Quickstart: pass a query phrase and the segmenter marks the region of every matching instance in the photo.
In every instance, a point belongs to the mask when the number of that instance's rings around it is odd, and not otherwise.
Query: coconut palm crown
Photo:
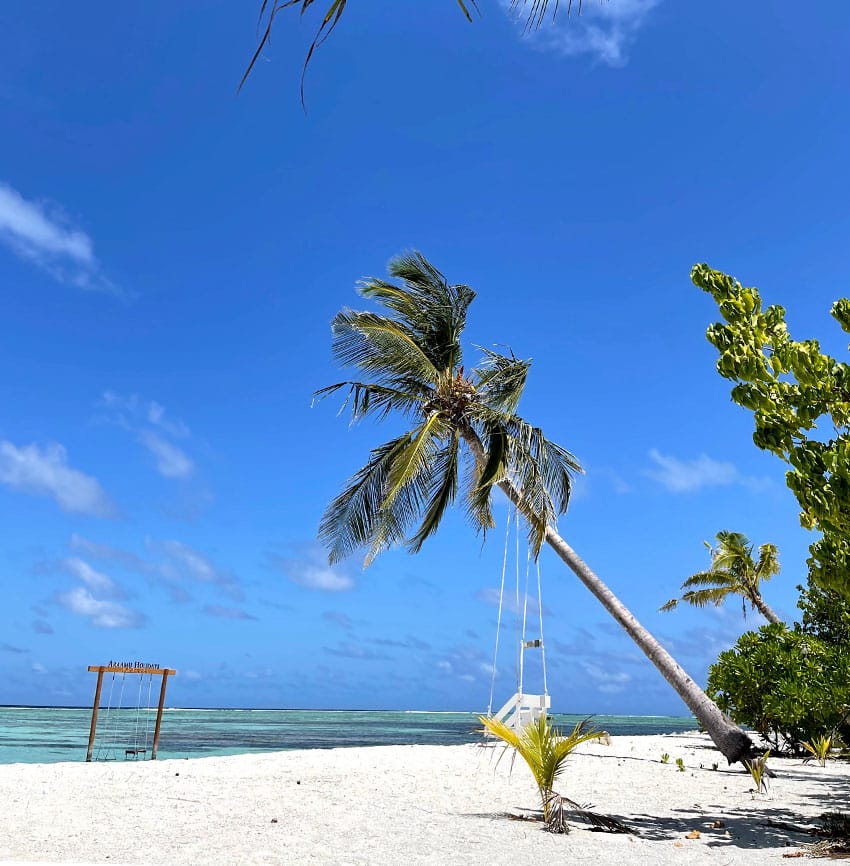
[[[764,615],[767,620],[773,623],[782,623],[780,619],[764,600],[760,590],[760,582],[780,574],[777,546],[767,543],[759,547],[757,561],[753,556],[753,545],[746,536],[740,533],[723,530],[717,533],[717,547],[712,547],[708,542],[704,542],[710,553],[712,562],[709,570],[696,573],[685,580],[682,585],[684,592],[680,598],[671,599],[661,607],[662,612],[672,610],[682,601],[696,607],[704,607],[710,604],[720,606],[731,596],[740,595],[745,618],[748,603]]]
[[[466,371],[460,339],[475,292],[467,285],[452,285],[420,252],[411,252],[391,260],[388,271],[400,284],[371,277],[357,285],[362,297],[379,302],[389,314],[344,309],[332,319],[333,354],[342,365],[354,367],[364,375],[364,381],[342,381],[317,391],[318,398],[346,390],[353,422],[370,415],[382,419],[390,413],[403,415],[413,425],[407,431],[372,450],[368,460],[327,508],[318,531],[334,563],[361,548],[368,548],[367,563],[384,549],[403,543],[415,553],[436,530],[446,510],[462,490],[469,519],[480,532],[492,527],[491,494],[494,485],[508,478],[519,495],[529,527],[529,539],[535,554],[540,550],[547,529],[568,507],[572,473],[582,471],[575,457],[516,414],[531,362],[483,348],[479,367]]]

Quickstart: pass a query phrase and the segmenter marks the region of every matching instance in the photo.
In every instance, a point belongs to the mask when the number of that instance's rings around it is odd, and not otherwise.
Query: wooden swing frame
[[[93,704],[89,738],[87,750],[86,762],[91,762],[93,753],[103,678],[103,674],[107,672],[127,674],[152,675],[160,675],[162,679],[150,760],[156,760],[168,677],[176,674],[176,670],[147,665],[136,662],[131,663],[113,663],[103,666],[88,666],[88,672],[98,672],[97,681]],[[135,758],[139,750],[133,750]]]

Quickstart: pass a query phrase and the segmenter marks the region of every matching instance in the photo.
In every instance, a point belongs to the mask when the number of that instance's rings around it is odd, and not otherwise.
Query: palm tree
[[[472,523],[484,532],[493,525],[491,499],[494,487],[501,489],[524,517],[535,556],[546,542],[631,637],[681,697],[731,764],[754,753],[750,738],[728,718],[556,531],[557,517],[568,509],[572,473],[581,471],[577,459],[516,413],[531,362],[484,349],[482,365],[471,371],[464,369],[460,339],[474,292],[469,286],[448,284],[444,276],[417,251],[395,258],[388,270],[402,285],[371,277],[358,286],[362,297],[382,303],[389,315],[343,308],[332,321],[332,349],[337,360],[365,374],[365,381],[342,381],[318,391],[319,398],[344,390],[355,421],[370,415],[380,420],[393,412],[410,420],[411,429],[372,450],[368,460],[327,508],[318,529],[333,564],[361,548],[367,549],[366,565],[382,550],[402,544],[415,553],[436,530],[443,515],[462,487],[467,511]]]
[[[747,611],[747,603],[760,612],[769,622],[781,624],[781,620],[762,598],[759,586],[762,580],[768,580],[780,572],[777,547],[772,544],[764,544],[759,547],[757,561],[753,557],[753,546],[745,535],[724,530],[717,533],[718,546],[714,548],[707,542],[703,542],[710,552],[712,562],[709,570],[696,573],[683,582],[682,589],[687,591],[678,599],[670,599],[659,610],[666,611],[673,610],[681,600],[698,608],[711,604],[720,607],[729,596],[736,595],[741,597],[744,618]]]
[[[566,812],[570,812],[597,827],[618,832],[631,832],[624,824],[610,817],[587,811],[571,800],[555,792],[554,785],[564,772],[566,760],[576,747],[582,743],[607,737],[606,732],[589,728],[587,720],[577,724],[569,735],[563,736],[560,730],[552,726],[544,715],[526,725],[518,732],[509,727],[500,720],[492,717],[480,716],[479,719],[488,732],[516,750],[528,766],[534,778],[541,800],[545,828],[553,833],[567,833]]]

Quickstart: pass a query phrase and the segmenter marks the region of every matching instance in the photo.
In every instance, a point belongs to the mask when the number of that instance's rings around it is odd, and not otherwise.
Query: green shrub
[[[850,731],[846,715],[850,704],[850,644],[843,640],[850,617],[847,603],[832,593],[810,588],[802,592],[799,605],[803,613],[803,622],[790,629],[780,624],[766,626],[741,636],[734,648],[721,654],[717,663],[710,668],[707,691],[732,719],[760,733],[775,751],[790,751],[800,756],[805,753],[804,743],[836,733],[847,742]]]

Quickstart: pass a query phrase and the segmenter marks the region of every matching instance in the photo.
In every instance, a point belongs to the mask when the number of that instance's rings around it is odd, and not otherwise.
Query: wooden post
[[[95,737],[97,720],[103,679],[103,669],[99,669],[93,705],[89,737],[87,751],[86,761],[91,763]]]
[[[152,749],[151,760],[155,760],[157,755],[162,717],[165,699],[167,683],[167,678],[172,671],[165,669],[162,673],[162,680],[155,727]]]

